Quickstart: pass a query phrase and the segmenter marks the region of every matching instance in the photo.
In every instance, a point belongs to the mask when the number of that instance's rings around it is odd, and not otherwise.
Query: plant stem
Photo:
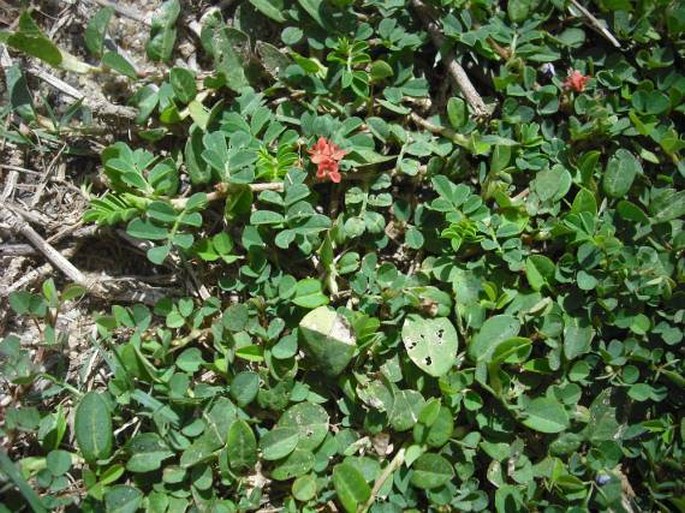
[[[387,480],[404,462],[404,458],[406,450],[405,447],[401,447],[392,460],[378,477],[375,482],[371,492],[371,496],[361,509],[361,513],[365,513],[374,503],[377,495],[384,484]]]

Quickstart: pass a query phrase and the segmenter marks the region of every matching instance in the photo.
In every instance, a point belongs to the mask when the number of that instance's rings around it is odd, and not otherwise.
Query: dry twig
[[[464,69],[457,61],[453,54],[444,50],[444,37],[438,25],[434,20],[429,7],[420,0],[411,0],[411,4],[414,8],[422,22],[426,27],[434,44],[438,49],[443,60],[450,74],[457,84],[467,101],[478,117],[488,116],[490,113],[482,98],[473,85]]]
[[[596,31],[609,41],[615,48],[621,48],[620,43],[612,34],[595,16],[576,0],[570,0],[569,10],[575,15],[573,11],[574,9],[580,12],[580,13],[590,27]]]

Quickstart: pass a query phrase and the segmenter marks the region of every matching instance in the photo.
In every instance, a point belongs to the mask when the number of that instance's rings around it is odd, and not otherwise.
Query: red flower
[[[585,88],[586,83],[590,80],[590,77],[584,75],[577,70],[571,70],[563,84],[563,88],[576,92],[583,92]]]
[[[319,137],[318,141],[311,149],[307,150],[311,157],[312,163],[317,164],[317,170],[316,175],[319,180],[324,180],[327,176],[333,183],[339,183],[341,180],[338,163],[344,156],[347,152],[341,149],[336,145],[323,137]]]

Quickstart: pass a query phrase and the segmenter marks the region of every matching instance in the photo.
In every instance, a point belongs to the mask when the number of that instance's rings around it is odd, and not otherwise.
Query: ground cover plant
[[[4,75],[0,257],[3,261],[0,358],[0,511],[166,512],[329,511],[386,513],[407,511],[586,512],[685,511],[684,261],[685,6],[679,1],[577,0],[248,0],[218,3],[165,0],[145,17],[145,4],[74,1],[58,9],[49,1],[9,9],[0,37]]]

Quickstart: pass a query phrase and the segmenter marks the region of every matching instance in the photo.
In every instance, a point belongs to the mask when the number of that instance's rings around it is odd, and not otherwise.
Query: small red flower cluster
[[[327,176],[333,183],[340,183],[341,177],[339,170],[339,162],[347,152],[341,149],[336,145],[323,137],[319,137],[318,141],[311,149],[307,150],[311,157],[311,161],[317,165],[317,170],[316,175],[319,180],[324,180]]]
[[[563,84],[563,88],[576,92],[583,92],[585,88],[586,83],[590,80],[590,77],[583,74],[577,70],[571,70]]]

